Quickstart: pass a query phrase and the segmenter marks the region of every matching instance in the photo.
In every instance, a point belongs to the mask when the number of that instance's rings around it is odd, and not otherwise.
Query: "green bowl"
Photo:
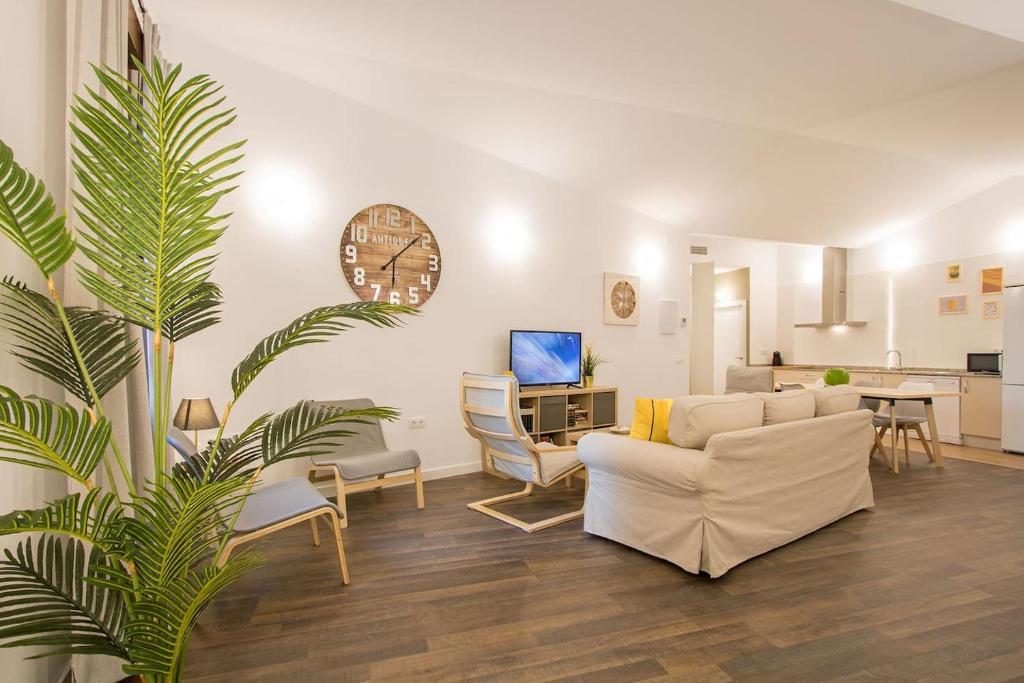
[[[841,368],[830,368],[824,372],[824,381],[826,385],[831,386],[849,384],[850,380],[849,372],[845,369]]]

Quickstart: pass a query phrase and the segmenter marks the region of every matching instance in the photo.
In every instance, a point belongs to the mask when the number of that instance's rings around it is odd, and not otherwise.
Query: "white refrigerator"
[[[1002,417],[1002,449],[1010,452],[1024,453],[1024,285],[1015,285],[1004,288],[1004,302],[1003,321],[1004,327],[1002,380],[1003,384]]]

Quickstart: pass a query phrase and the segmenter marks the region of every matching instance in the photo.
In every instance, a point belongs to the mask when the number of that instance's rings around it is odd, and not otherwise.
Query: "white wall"
[[[21,0],[0,0],[0,43],[5,57],[0,62],[0,90],[4,95],[0,111],[0,138],[13,148],[16,160],[43,180],[58,200],[62,203],[64,180],[64,52],[64,3],[60,0],[25,2]],[[68,493],[63,477],[0,461],[0,515],[14,509],[34,508]],[[6,681],[55,681],[67,665],[67,658],[28,661],[23,659],[33,651],[2,649],[0,653],[0,678]],[[7,351],[7,334],[0,328],[0,382],[24,394],[32,393],[58,399],[62,395],[53,385],[22,368]],[[0,274],[14,276],[38,288],[45,287],[33,265],[3,237],[0,249]],[[12,549],[22,537],[0,538],[0,549]]]
[[[966,352],[1002,349],[1002,320],[983,320],[980,314],[981,301],[992,297],[980,296],[980,270],[985,267],[1004,266],[1006,284],[1024,282],[1024,177],[1005,182],[862,249],[849,250],[848,318],[869,322],[865,328],[792,329],[792,322],[817,321],[820,315],[820,247],[780,247],[780,337],[792,336],[793,343],[786,361],[800,363],[866,365],[884,364],[887,349],[900,349],[905,366],[964,368]],[[969,314],[957,316],[937,315],[939,295],[968,294]],[[961,283],[946,282],[946,265],[962,263],[963,271]]]
[[[263,411],[288,406],[301,399],[367,396],[403,411],[403,421],[386,429],[391,446],[418,448],[426,471],[436,476],[478,468],[479,449],[463,430],[458,408],[458,381],[462,371],[501,372],[507,368],[509,328],[580,330],[612,362],[598,371],[598,384],[620,386],[620,420],[629,421],[634,395],[681,395],[687,388],[686,347],[686,334],[658,335],[657,310],[661,298],[688,301],[688,279],[670,255],[686,253],[687,237],[653,221],[405,123],[332,92],[302,82],[192,38],[167,31],[163,48],[166,57],[219,79],[240,116],[232,134],[249,139],[242,187],[225,205],[236,213],[223,240],[215,280],[223,286],[227,303],[221,325],[182,343],[177,352],[174,397],[211,395],[219,408],[228,399],[230,369],[264,336],[314,306],[355,300],[339,269],[338,244],[347,219],[370,203],[391,202],[413,209],[430,225],[442,249],[443,273],[439,287],[418,317],[399,330],[353,330],[329,343],[293,351],[262,374],[233,412],[235,429]],[[602,325],[603,271],[634,273],[642,276],[640,326],[628,327]],[[272,216],[275,173],[301,180],[310,209],[299,221],[289,222]],[[408,417],[426,416],[426,430],[409,430]],[[273,477],[302,472],[300,463],[269,473]]]
[[[773,351],[777,349],[778,339],[778,312],[779,302],[777,282],[779,245],[772,242],[731,238],[707,235],[692,235],[691,244],[707,246],[708,252],[707,259],[713,261],[715,266],[734,268],[746,267],[750,269],[749,333],[750,347],[749,362],[753,364],[770,363]]]

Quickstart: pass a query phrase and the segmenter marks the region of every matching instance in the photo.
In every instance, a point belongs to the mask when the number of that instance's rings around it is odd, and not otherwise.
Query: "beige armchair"
[[[577,458],[575,445],[560,447],[534,442],[522,424],[519,406],[519,388],[517,380],[512,376],[464,373],[461,382],[461,408],[466,428],[470,435],[479,440],[497,471],[525,483],[525,488],[518,492],[470,503],[467,507],[530,533],[581,517],[583,513],[581,509],[532,523],[528,523],[493,509],[492,505],[530,496],[536,485],[545,488],[567,479],[584,467]]]

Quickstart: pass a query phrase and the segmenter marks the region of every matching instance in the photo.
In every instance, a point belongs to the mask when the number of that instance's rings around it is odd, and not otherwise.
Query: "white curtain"
[[[128,75],[128,33],[132,0],[70,0],[67,5],[67,86],[68,118],[75,95],[87,95],[86,87],[105,94],[92,71],[92,64],[109,67],[124,75]],[[144,363],[140,363],[128,379],[108,394],[103,401],[103,408],[113,425],[113,435],[128,460],[135,486],[139,489],[154,476],[147,375]],[[120,660],[104,657],[78,655],[71,660],[78,683],[110,683],[124,679]],[[63,282],[62,295],[66,304],[101,308],[101,303],[80,285],[70,267]],[[69,130],[66,145],[66,206],[69,226],[74,230],[78,228],[74,207],[74,191],[77,186],[72,167],[71,135]],[[148,15],[142,15],[147,66],[151,59],[150,52],[159,42],[158,34]],[[101,468],[96,475],[99,482],[109,487]],[[131,327],[140,345],[142,341],[136,327]],[[83,262],[80,254],[75,256],[78,262]]]

